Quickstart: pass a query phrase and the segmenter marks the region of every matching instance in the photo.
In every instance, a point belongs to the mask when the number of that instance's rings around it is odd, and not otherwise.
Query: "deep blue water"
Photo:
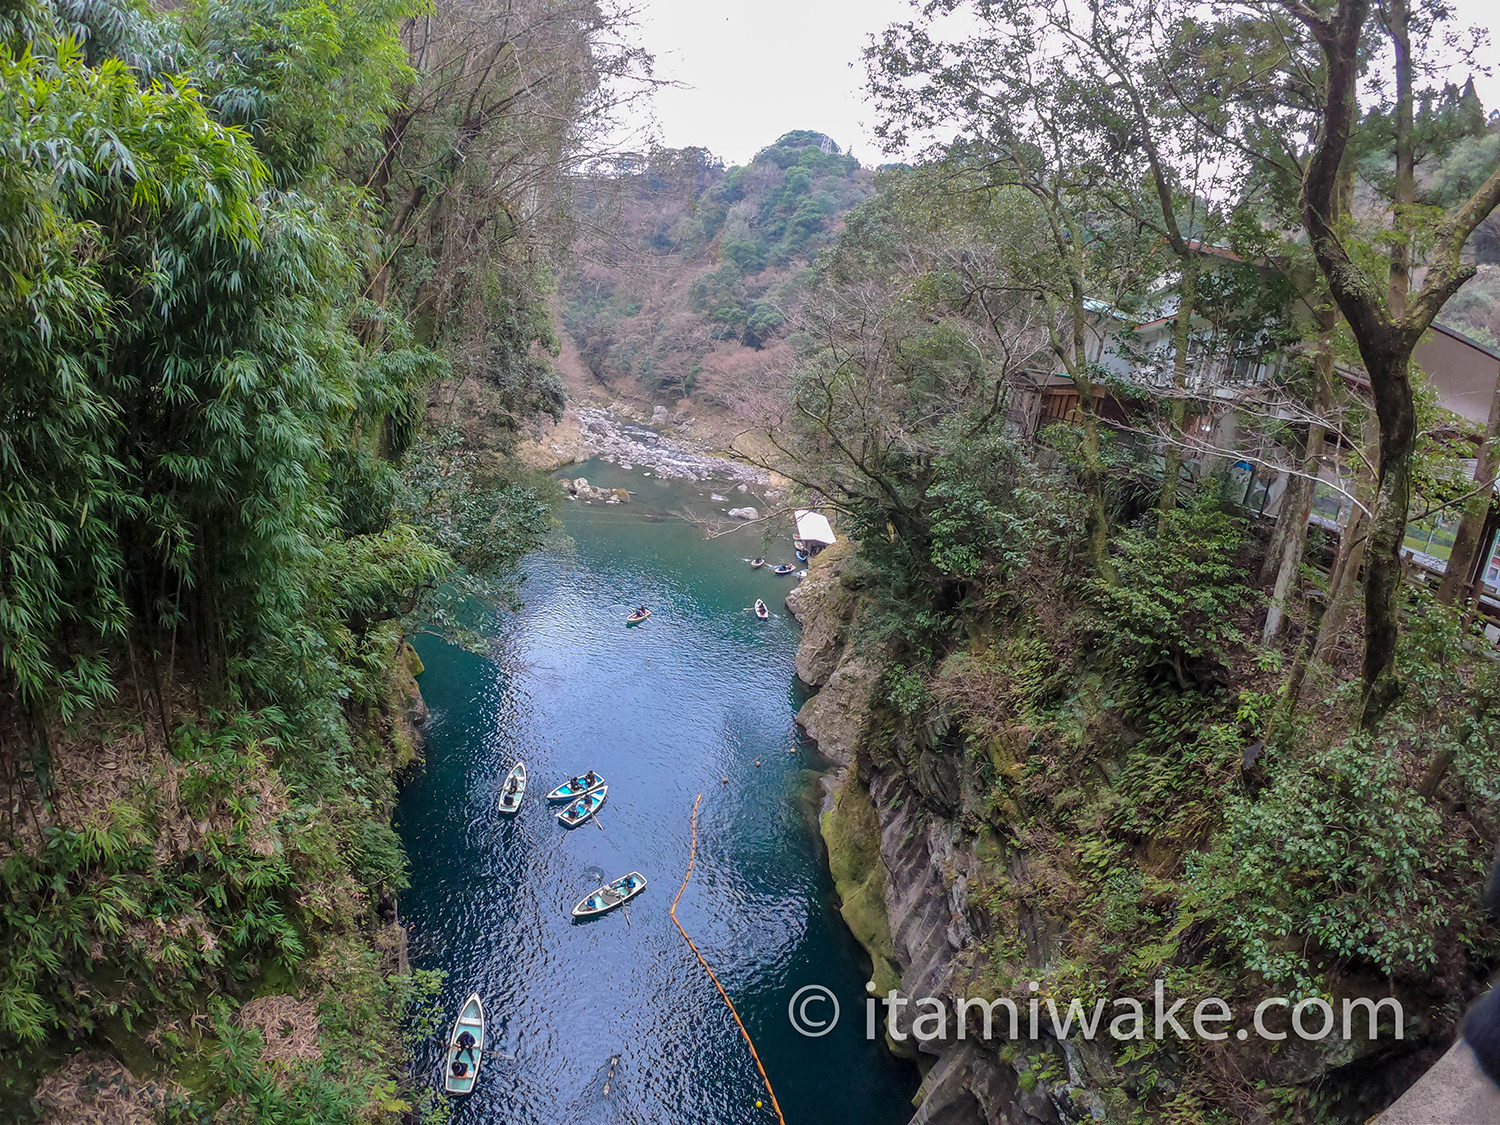
[[[444,970],[447,1018],[472,989],[485,1001],[495,1053],[485,1061],[477,1093],[455,1103],[457,1122],[733,1125],[774,1122],[759,1075],[727,1009],[667,914],[687,867],[694,796],[702,792],[697,866],[677,913],[745,1018],[790,1125],[895,1125],[908,1119],[917,1073],[865,1038],[862,1008],[867,965],[836,913],[822,846],[807,807],[819,760],[796,732],[791,718],[801,699],[792,664],[799,631],[780,604],[792,581],[747,567],[750,555],[789,556],[788,527],[744,529],[714,541],[672,514],[686,506],[710,507],[707,488],[668,483],[595,463],[572,472],[638,493],[631,506],[567,504],[556,540],[529,558],[521,613],[494,614],[485,657],[426,636],[414,641],[427,668],[419,682],[432,714],[426,768],[402,793],[397,822],[411,859],[413,887],[401,898],[415,966]],[[592,766],[611,783],[598,825],[565,832],[540,798],[553,785]],[[788,1025],[787,1003],[798,987],[816,983],[832,988],[845,1008],[839,1028],[820,1039],[804,1038]],[[583,894],[633,869],[644,873],[649,888],[623,912],[575,925],[567,912]],[[517,757],[526,761],[532,784],[520,815],[508,822],[493,811],[499,785]],[[647,624],[626,629],[622,618],[638,602],[655,611]],[[437,1043],[420,1063],[437,1082],[441,1060]],[[758,596],[773,608],[771,621],[757,621],[750,608]],[[608,1096],[602,1092],[611,1057],[620,1059]]]

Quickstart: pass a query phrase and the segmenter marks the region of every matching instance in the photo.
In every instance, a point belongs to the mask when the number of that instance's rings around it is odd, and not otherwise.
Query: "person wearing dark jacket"
[[[1462,1035],[1472,1050],[1480,1068],[1491,1081],[1500,1087],[1500,987],[1493,986],[1473,1004],[1465,1017]],[[1500,920],[1500,852],[1498,852],[1484,891],[1483,901],[1492,916]]]

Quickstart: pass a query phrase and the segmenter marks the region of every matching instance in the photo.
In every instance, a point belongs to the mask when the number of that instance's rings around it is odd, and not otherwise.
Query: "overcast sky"
[[[658,91],[654,109],[660,142],[670,147],[705,146],[731,164],[742,164],[784,132],[802,128],[821,130],[869,166],[883,159],[873,136],[874,112],[864,96],[860,53],[870,35],[891,22],[907,18],[911,8],[904,0],[643,0],[639,42],[657,57],[657,76],[683,83],[684,88]],[[1461,20],[1498,30],[1495,0],[1452,0]],[[1500,75],[1475,76],[1486,109],[1500,108]],[[643,136],[626,141],[628,147],[644,147]],[[1491,48],[1490,56],[1500,62],[1500,49]]]

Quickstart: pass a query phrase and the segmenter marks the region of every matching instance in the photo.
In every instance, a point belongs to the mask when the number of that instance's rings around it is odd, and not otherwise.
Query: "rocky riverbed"
[[[664,407],[657,407],[647,422],[645,414],[617,405],[604,408],[585,406],[571,407],[563,421],[525,450],[527,462],[542,468],[556,468],[594,457],[666,478],[703,482],[713,481],[750,486],[771,484],[771,474],[758,468],[692,447],[691,441],[662,433],[660,428],[675,424]]]

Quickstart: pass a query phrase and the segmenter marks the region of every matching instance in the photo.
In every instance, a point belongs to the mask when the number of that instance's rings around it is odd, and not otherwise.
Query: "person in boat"
[[[511,777],[508,781],[506,791],[509,794],[513,794],[517,792],[519,787],[519,782],[517,778]]]
[[[573,813],[574,816],[581,816],[585,809],[585,803],[581,801],[574,806]]]
[[[457,1078],[462,1078],[466,1076],[468,1072],[468,1064],[460,1060],[455,1058],[451,1068],[453,1076]]]
[[[460,1053],[467,1053],[472,1059],[476,1042],[472,1034],[465,1029],[457,1038],[456,1043],[460,1050]]]
[[[635,614],[639,616],[643,616],[647,614],[648,610],[643,605],[636,608]]]

